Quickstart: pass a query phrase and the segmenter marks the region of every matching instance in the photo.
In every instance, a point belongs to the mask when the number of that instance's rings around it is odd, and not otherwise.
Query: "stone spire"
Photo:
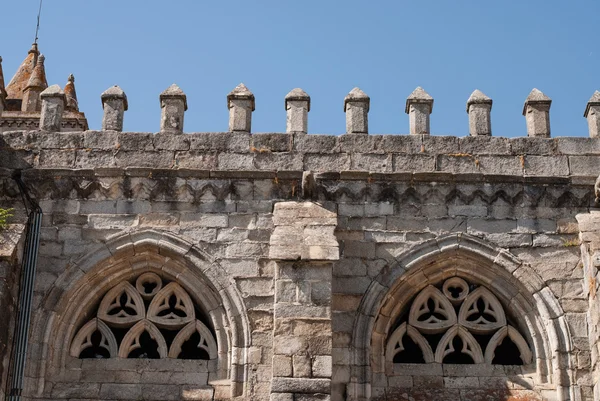
[[[410,134],[415,135],[430,135],[430,115],[432,112],[434,100],[425,90],[418,86],[409,96],[406,101],[405,113],[409,115]]]
[[[2,57],[0,57],[0,114],[2,113],[6,106],[6,102],[5,102],[7,95],[5,87],[3,72],[2,65]]]
[[[467,112],[469,115],[469,130],[471,136],[491,136],[491,117],[492,99],[487,96],[482,92],[476,89],[469,98],[467,102]]]
[[[523,114],[526,118],[528,136],[533,137],[541,137],[550,138],[550,129],[549,112],[552,100],[535,87],[528,96],[524,104],[523,110]]]
[[[299,88],[295,88],[286,95],[285,100],[285,108],[287,112],[286,123],[286,133],[307,133],[308,113],[310,110],[310,97],[306,92]]]
[[[23,93],[36,64],[38,59],[39,53],[38,48],[36,43],[34,43],[29,51],[27,56],[18,69],[6,88],[7,98],[12,99],[23,99]]]
[[[370,97],[356,86],[344,99],[344,111],[346,114],[346,134],[368,134],[368,113],[370,109]]]
[[[123,90],[118,86],[116,85],[111,87],[102,93],[101,97],[104,113],[102,123],[102,129],[104,130],[123,131],[123,126],[124,113],[128,108],[127,97]]]
[[[600,91],[595,91],[595,92],[587,103],[586,108],[584,113],[584,117],[587,118],[589,129],[589,137],[595,138],[600,136]]]
[[[175,84],[173,84],[161,93],[159,97],[161,108],[161,119],[160,130],[161,132],[182,133],[184,125],[184,113],[187,109],[187,97],[180,87]]]
[[[45,59],[44,55],[40,55],[28,82],[25,88],[23,96],[22,111],[32,112],[41,110],[40,93],[48,87],[45,71],[44,63]]]
[[[78,104],[77,96],[74,81],[75,83],[74,74],[69,74],[68,81],[64,88],[64,92],[66,100],[65,109],[72,111],[79,111]]]
[[[235,89],[228,94],[227,99],[229,114],[229,132],[251,132],[251,125],[252,113],[255,109],[255,98],[252,92],[241,82]]]

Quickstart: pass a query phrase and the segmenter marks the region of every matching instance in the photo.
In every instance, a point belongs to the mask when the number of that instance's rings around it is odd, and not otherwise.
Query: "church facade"
[[[311,97],[298,88],[286,95],[287,133],[251,133],[255,96],[242,84],[228,94],[229,133],[183,133],[187,96],[175,84],[159,95],[162,112],[158,133],[122,132],[128,97],[116,86],[101,94],[104,113],[102,130],[92,131],[78,108],[73,77],[64,88],[46,85],[43,60],[35,45],[11,82],[5,86],[0,64],[0,207],[14,209],[13,224],[0,231],[0,345],[2,395],[31,400],[205,400],[335,401],[452,400],[600,400],[598,277],[600,265],[600,213],[596,209],[600,189],[593,186],[600,171],[600,92],[583,107],[589,123],[589,137],[550,138],[550,98],[534,89],[523,106],[528,136],[509,138],[492,137],[490,115],[493,101],[477,90],[468,101],[469,137],[430,136],[429,121],[434,99],[419,87],[405,101],[411,132],[406,135],[371,135],[368,129],[369,96],[356,87],[344,100],[346,135],[312,135],[306,130]],[[31,224],[35,212],[40,224]]]

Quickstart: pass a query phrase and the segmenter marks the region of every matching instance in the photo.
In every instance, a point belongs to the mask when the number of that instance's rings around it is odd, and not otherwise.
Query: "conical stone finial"
[[[40,96],[42,104],[41,106],[40,125],[40,130],[60,132],[61,128],[62,116],[65,105],[65,95],[58,85],[53,85],[41,92]]]
[[[344,99],[344,110],[346,114],[346,134],[368,134],[368,114],[370,107],[370,97],[357,87],[354,87]]]
[[[102,93],[101,97],[104,113],[102,123],[102,129],[105,130],[122,131],[123,127],[124,111],[128,110],[128,104],[126,95],[122,89],[116,85]]]
[[[469,98],[467,102],[467,112],[469,115],[469,130],[471,136],[491,136],[491,117],[492,99],[487,96],[482,92],[480,90],[476,89]]]
[[[299,88],[295,88],[288,93],[285,97],[285,108],[287,112],[286,121],[286,133],[307,133],[308,113],[310,110],[310,97],[306,92]]]
[[[406,101],[405,113],[409,114],[409,126],[411,135],[430,135],[430,115],[432,112],[434,100],[423,88],[417,87],[408,97]]]
[[[66,109],[73,111],[79,111],[78,104],[77,96],[74,81],[75,83],[74,75],[70,74],[68,78],[68,82],[65,86],[64,90],[66,101]]]
[[[589,129],[589,137],[595,138],[600,136],[600,92],[596,90],[588,102],[584,113],[584,117],[587,118]]]
[[[236,88],[227,95],[227,100],[229,112],[229,132],[251,132],[251,127],[252,113],[255,109],[255,98],[251,91],[241,82]]]
[[[160,130],[161,132],[182,133],[184,124],[184,114],[187,109],[187,98],[184,92],[175,84],[173,84],[164,91],[159,96],[161,108],[161,121]]]
[[[541,137],[550,138],[550,129],[549,112],[552,100],[536,88],[534,88],[530,93],[525,101],[523,109],[523,114],[526,118],[528,136],[533,137]]]
[[[41,110],[40,95],[41,92],[48,87],[46,79],[44,62],[45,64],[45,58],[43,54],[40,54],[36,64],[25,88],[23,96],[22,111],[32,112]]]
[[[7,93],[5,88],[5,84],[2,65],[2,57],[0,57],[0,114],[1,114],[6,106],[6,104],[5,100],[7,96]]]
[[[39,52],[37,49],[37,44],[34,43],[32,47],[12,78],[6,87],[7,98],[14,99],[23,99],[23,92],[28,83],[30,77],[37,62]]]

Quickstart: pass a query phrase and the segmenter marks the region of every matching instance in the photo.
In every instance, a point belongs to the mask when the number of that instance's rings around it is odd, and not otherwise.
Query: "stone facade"
[[[600,400],[598,281],[600,222],[594,183],[600,169],[600,144],[594,124],[592,138],[549,138],[549,99],[536,89],[524,105],[529,136],[512,138],[491,137],[491,100],[477,90],[468,102],[471,137],[431,136],[428,125],[434,99],[419,87],[407,101],[411,135],[368,135],[369,97],[356,87],[344,101],[348,134],[337,136],[307,134],[310,97],[298,88],[286,97],[287,133],[250,134],[254,95],[242,84],[228,95],[230,133],[183,133],[186,94],[174,85],[161,95],[161,124],[159,133],[120,132],[128,100],[118,86],[103,93],[104,131],[58,132],[63,109],[42,104],[44,130],[0,132],[0,207],[14,207],[18,224],[27,216],[13,175],[17,170],[44,213],[25,374],[25,400],[268,400],[272,401],[345,400]],[[19,291],[18,277],[24,229],[17,224],[2,232],[0,303],[4,325],[0,331],[1,377],[4,391]],[[68,106],[70,97],[52,87],[40,100]]]

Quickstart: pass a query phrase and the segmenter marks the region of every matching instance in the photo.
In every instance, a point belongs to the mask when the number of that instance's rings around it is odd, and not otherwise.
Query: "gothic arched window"
[[[478,364],[522,365],[532,363],[532,354],[526,341],[509,319],[501,303],[486,287],[469,283],[460,277],[451,277],[438,286],[429,285],[413,298],[409,308],[396,323],[395,327],[388,339],[384,357],[388,363],[421,363]]]
[[[212,330],[205,324],[203,314],[183,287],[174,281],[170,282],[151,272],[146,272],[130,280],[120,282],[105,294],[95,312],[95,317],[83,325],[73,339],[70,351],[71,356],[79,358],[141,358],[154,359],[165,358],[213,360],[217,358],[217,347]]]

